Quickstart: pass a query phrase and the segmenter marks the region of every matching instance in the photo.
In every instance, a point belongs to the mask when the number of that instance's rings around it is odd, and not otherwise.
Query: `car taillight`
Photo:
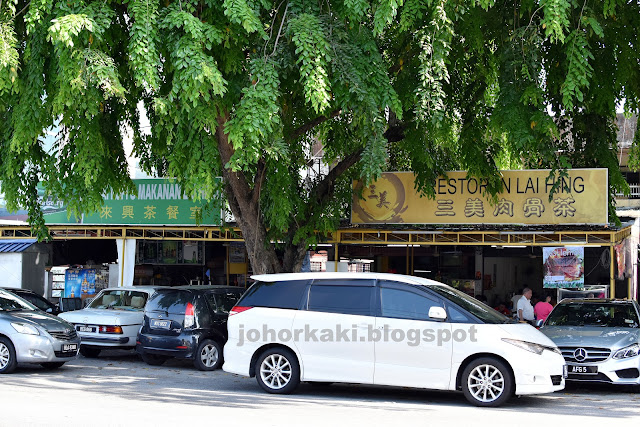
[[[123,334],[123,331],[121,326],[100,326],[99,329],[99,333],[119,334]]]
[[[195,322],[194,309],[194,307],[192,303],[188,303],[186,307],[185,314],[184,324],[184,328],[189,328],[193,326]]]
[[[254,307],[240,306],[234,306],[229,313],[229,316],[231,316],[248,310]]]

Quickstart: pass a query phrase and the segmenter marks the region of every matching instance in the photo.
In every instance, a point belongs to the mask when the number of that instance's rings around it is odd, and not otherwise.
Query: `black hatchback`
[[[146,363],[153,365],[161,365],[169,358],[191,359],[199,370],[214,370],[222,365],[222,350],[227,338],[227,320],[229,312],[244,292],[243,288],[220,286],[184,286],[160,289],[148,300],[145,309],[143,323],[137,339],[136,349]]]

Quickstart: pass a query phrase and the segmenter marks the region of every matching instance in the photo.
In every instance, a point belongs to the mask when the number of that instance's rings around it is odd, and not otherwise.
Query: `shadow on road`
[[[80,358],[67,363],[62,369],[50,371],[36,367],[21,367],[13,374],[2,377],[2,384],[39,388],[80,389],[87,392],[102,394],[113,394],[124,399],[185,404],[257,409],[275,404],[305,406],[310,405],[334,406],[370,409],[374,407],[388,411],[404,411],[408,409],[428,413],[433,409],[432,405],[458,407],[462,410],[472,410],[461,393],[422,390],[402,388],[338,384],[321,386],[302,383],[295,394],[284,396],[264,393],[253,378],[246,378],[221,371],[203,372],[196,370],[190,361],[170,360],[162,366],[149,366],[142,362],[133,351],[104,351],[98,359]],[[564,391],[548,395],[513,398],[504,407],[484,410],[489,411],[562,415],[578,415],[608,418],[626,418],[639,416],[640,394],[633,394],[627,389],[604,385],[581,384],[577,385],[569,384]]]

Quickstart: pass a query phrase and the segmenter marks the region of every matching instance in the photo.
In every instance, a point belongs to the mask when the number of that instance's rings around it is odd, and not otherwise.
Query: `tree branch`
[[[342,109],[337,109],[333,111],[327,116],[320,116],[294,130],[290,136],[291,139],[296,139],[302,135],[308,132],[320,124],[341,114]]]

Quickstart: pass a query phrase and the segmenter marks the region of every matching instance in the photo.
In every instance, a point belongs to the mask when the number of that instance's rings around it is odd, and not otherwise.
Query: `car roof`
[[[560,301],[559,304],[575,303],[594,304],[603,304],[607,303],[620,304],[632,304],[635,302],[632,300],[623,299],[601,298],[565,298]]]
[[[300,280],[325,279],[358,279],[381,280],[397,281],[414,285],[434,286],[449,287],[439,282],[421,277],[389,273],[370,273],[338,272],[307,272],[305,273],[281,273],[275,274],[253,275],[251,278],[258,281],[269,282],[281,281]]]
[[[29,289],[20,288],[16,288],[2,287],[0,289],[5,290],[11,292],[23,292],[35,294],[37,295],[38,294],[34,291]]]
[[[235,286],[215,285],[184,285],[182,286],[168,287],[164,287],[158,290],[161,291],[183,290],[186,291],[206,291],[210,290],[231,291],[235,291],[244,292],[245,288]]]
[[[144,291],[149,293],[153,293],[157,290],[159,289],[163,289],[165,287],[156,286],[158,287],[148,286],[137,286],[133,287],[111,287],[102,289],[102,291],[120,290],[137,291]]]

